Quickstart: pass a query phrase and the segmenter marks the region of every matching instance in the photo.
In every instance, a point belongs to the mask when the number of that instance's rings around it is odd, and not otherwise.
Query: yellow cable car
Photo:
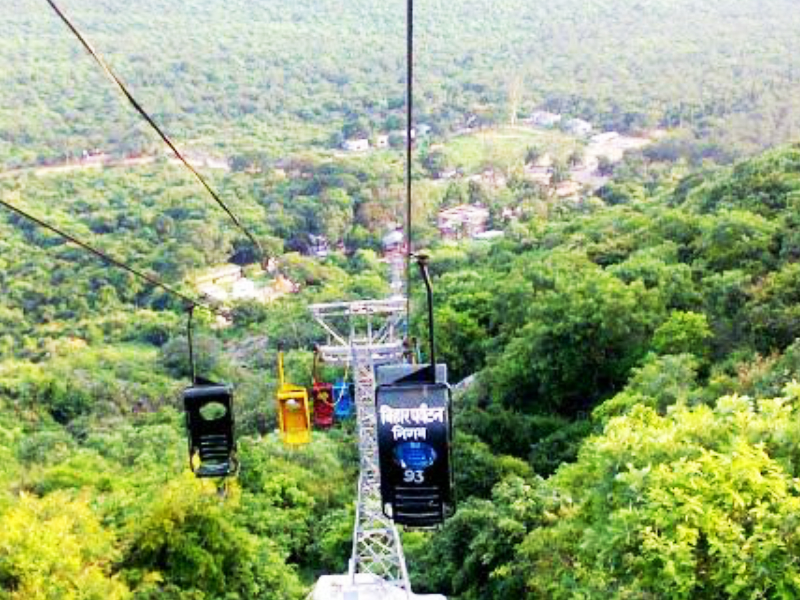
[[[278,357],[279,385],[277,396],[277,407],[279,426],[282,441],[288,445],[302,445],[310,443],[311,435],[311,423],[308,393],[306,388],[286,383],[284,373],[283,351],[279,351]]]

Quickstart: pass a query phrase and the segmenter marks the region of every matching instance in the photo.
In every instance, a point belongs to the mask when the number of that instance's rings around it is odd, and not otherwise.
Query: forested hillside
[[[800,148],[790,146],[709,176],[664,184],[642,198],[533,221],[505,241],[437,249],[433,255],[441,348],[456,377],[479,371],[478,385],[457,399],[456,447],[460,511],[439,533],[405,536],[417,588],[444,591],[456,598],[558,597],[747,597],[756,589],[769,598],[798,594],[792,523],[799,492],[796,483],[797,412],[796,219]],[[305,294],[267,308],[241,305],[233,329],[201,335],[202,369],[207,373],[237,382],[242,474],[225,502],[187,476],[175,395],[187,371],[181,317],[143,295],[136,300],[108,280],[105,292],[80,289],[87,302],[36,326],[36,310],[64,311],[54,299],[17,300],[22,279],[7,279],[4,324],[7,341],[2,369],[5,477],[2,580],[11,597],[35,597],[35,591],[61,585],[64,593],[180,597],[192,589],[214,599],[223,588],[244,597],[299,597],[309,574],[343,569],[349,542],[354,469],[353,441],[347,430],[321,435],[310,449],[288,454],[277,446],[269,386],[276,342],[306,351],[290,355],[294,378],[309,381],[309,349],[319,335],[304,316],[303,300],[380,295],[382,290],[357,286],[372,268],[378,283],[384,275],[366,252],[349,258],[333,256],[319,266]],[[29,264],[67,249],[49,241],[32,253],[23,233],[3,238],[17,264]],[[150,311],[133,311],[132,302],[150,302]],[[68,263],[79,281],[87,268]]]
[[[539,106],[590,119],[602,129],[640,130],[659,127],[684,130],[683,145],[697,135],[701,141],[691,152],[721,160],[791,139],[798,131],[797,95],[800,84],[800,18],[791,0],[685,1],[568,0],[531,3],[514,0],[427,2],[417,7],[418,117],[442,132],[461,128],[473,117],[484,123],[507,122]],[[113,1],[68,0],[63,5],[156,117],[178,138],[193,148],[273,163],[292,151],[309,145],[327,147],[342,134],[389,132],[403,126],[404,5],[368,0],[340,3],[327,0],[224,2],[144,0],[123,6]],[[159,147],[44,3],[33,0],[7,0],[1,19],[6,34],[0,42],[0,70],[6,74],[0,96],[0,165],[10,167],[79,156],[86,149],[128,154]]]
[[[438,530],[401,532],[415,592],[445,593],[451,600],[800,597],[798,514],[800,506],[800,291],[800,144],[775,145],[797,134],[800,14],[789,0],[740,1],[606,0],[543,2],[463,0],[417,3],[418,124],[422,125],[414,156],[413,240],[431,253],[439,352],[456,385],[454,459],[459,511]],[[256,249],[130,111],[44,2],[7,0],[0,13],[0,197],[194,297],[204,294],[201,281],[222,266],[276,294],[223,299],[227,321],[196,310],[195,350],[200,375],[234,385],[240,471],[223,492],[190,474],[180,392],[190,382],[185,305],[0,207],[0,599],[301,600],[321,574],[346,572],[351,546],[358,461],[354,422],[315,432],[308,448],[288,449],[279,440],[274,402],[278,348],[284,348],[290,381],[311,385],[312,350],[325,336],[309,317],[309,303],[388,297],[390,239],[404,220],[403,163],[397,142],[356,153],[340,148],[343,139],[390,133],[404,127],[404,5],[369,0],[274,2],[64,0],[63,4],[142,102],[190,153],[207,161],[200,169],[276,262],[278,273],[263,272]],[[576,184],[597,142],[572,132],[521,123],[535,108],[588,119],[599,129],[629,134],[637,148],[597,163],[599,183]],[[487,237],[442,226],[443,210],[466,205],[484,212]],[[413,280],[411,333],[426,349],[422,286]],[[348,374],[325,366],[325,381]]]
[[[479,384],[461,400],[457,424],[463,452],[479,440],[494,451],[524,459],[537,476],[507,479],[494,489],[466,487],[474,495],[413,562],[438,567],[419,576],[433,589],[445,590],[459,598],[701,598],[792,597],[800,592],[794,562],[797,551],[795,507],[800,497],[797,479],[798,350],[796,213],[800,175],[800,147],[778,150],[704,179],[694,178],[659,189],[645,200],[605,208],[586,216],[535,226],[515,242],[440,254],[439,318],[449,363],[464,373],[480,370]],[[481,462],[471,455],[460,463],[474,476]]]

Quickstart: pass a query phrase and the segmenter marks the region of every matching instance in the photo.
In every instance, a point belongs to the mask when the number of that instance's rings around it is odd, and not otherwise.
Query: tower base
[[[437,594],[420,595],[406,592],[402,589],[388,583],[376,576],[364,573],[357,573],[354,584],[349,575],[327,575],[319,578],[309,600],[446,600],[445,596]]]

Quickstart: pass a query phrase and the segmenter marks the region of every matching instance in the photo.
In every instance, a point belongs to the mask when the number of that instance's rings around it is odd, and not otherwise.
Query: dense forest
[[[454,399],[457,513],[436,531],[402,531],[414,590],[465,600],[524,598],[799,598],[800,418],[800,145],[790,142],[800,126],[797,98],[800,17],[789,0],[590,2],[457,1],[423,3],[417,8],[419,120],[432,128],[415,146],[413,239],[430,252],[439,352],[459,390]],[[350,555],[358,463],[354,422],[315,432],[310,446],[291,450],[279,442],[275,405],[277,348],[285,349],[290,379],[310,386],[313,347],[325,338],[309,317],[309,303],[386,297],[391,287],[381,240],[403,222],[403,161],[397,147],[353,154],[338,149],[344,138],[389,133],[403,127],[404,7],[383,2],[137,2],[65,0],[64,5],[155,116],[189,150],[228,162],[202,171],[276,261],[293,291],[270,301],[230,300],[228,323],[197,311],[196,354],[202,376],[234,384],[240,471],[223,493],[190,473],[180,393],[190,379],[184,305],[173,297],[103,263],[8,211],[0,216],[0,599],[96,598],[301,600],[321,574],[345,572]],[[232,262],[254,281],[264,277],[256,251],[186,172],[174,164],[42,1],[9,0],[0,47],[0,197],[193,296],[208,269]],[[516,124],[537,108],[589,119],[597,129],[642,135],[663,129],[651,143],[604,167],[604,185],[567,195],[528,176],[546,155],[554,179],[569,178],[590,146],[565,130],[541,131]],[[485,207],[494,239],[446,239],[436,221],[440,210],[462,204]],[[422,286],[413,280],[411,332],[426,348]],[[153,157],[139,164],[62,164],[97,155]],[[326,366],[326,380],[345,374]]]
[[[640,1],[604,0],[527,3],[514,0],[422,3],[416,10],[418,118],[443,133],[461,128],[474,118],[479,125],[512,121],[538,107],[589,119],[601,129],[637,130],[659,128],[679,130],[676,146],[685,154],[723,160],[789,140],[798,133],[796,98],[800,84],[799,17],[791,0]],[[368,0],[340,3],[329,0],[305,0],[292,3],[231,1],[222,3],[193,0],[176,5],[162,0],[143,0],[118,11],[114,1],[69,0],[63,5],[159,122],[190,147],[273,165],[290,152],[312,147],[326,148],[342,136],[388,132],[403,127],[404,5]],[[157,141],[123,104],[90,59],[47,8],[35,0],[8,0],[2,16],[5,34],[0,42],[0,66],[6,75],[0,94],[0,165],[12,167],[79,157],[85,149],[130,155],[159,149]]]

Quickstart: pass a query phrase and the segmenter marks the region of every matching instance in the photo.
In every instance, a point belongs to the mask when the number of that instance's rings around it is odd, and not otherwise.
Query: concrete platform
[[[368,574],[356,574],[356,585],[351,584],[349,575],[327,575],[319,578],[311,595],[309,596],[310,600],[446,600],[445,596],[437,594],[418,595],[411,593],[407,594],[403,590],[388,584],[376,576]]]

